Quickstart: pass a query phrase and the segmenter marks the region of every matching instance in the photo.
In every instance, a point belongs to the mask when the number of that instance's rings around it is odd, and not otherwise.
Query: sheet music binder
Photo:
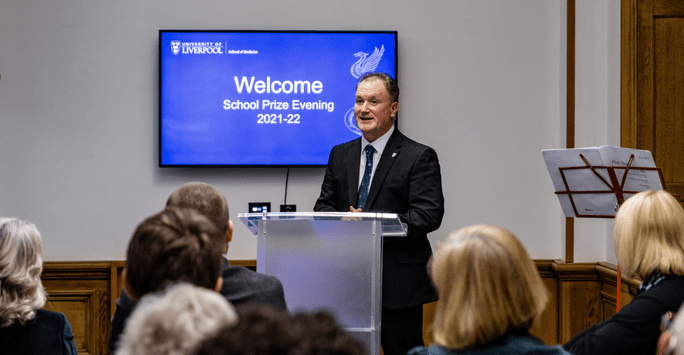
[[[651,189],[656,190],[665,189],[665,183],[661,169],[657,168],[649,151],[607,146],[595,148],[586,148],[542,151],[555,187],[557,195],[567,217],[594,218],[614,218],[618,208],[628,197],[642,191]],[[611,165],[603,164],[607,159],[617,164]],[[638,157],[639,163],[635,163]]]

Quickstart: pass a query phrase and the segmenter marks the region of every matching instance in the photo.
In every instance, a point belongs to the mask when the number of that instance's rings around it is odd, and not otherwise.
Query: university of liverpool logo
[[[176,55],[180,52],[180,50],[181,42],[177,40],[173,40],[175,41],[171,41],[171,49],[173,54]]]

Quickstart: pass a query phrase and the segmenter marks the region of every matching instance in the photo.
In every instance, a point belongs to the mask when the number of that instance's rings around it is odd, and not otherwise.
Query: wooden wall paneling
[[[112,295],[111,300],[111,304],[110,308],[113,316],[116,309],[116,301],[121,295],[123,287],[122,273],[125,266],[125,261],[112,261],[110,267],[110,278],[111,276],[110,294]]]
[[[603,305],[603,319],[606,319],[612,316],[616,313],[617,297],[617,268],[615,265],[608,263],[602,262],[595,266],[601,280],[601,297]],[[623,275],[621,279],[621,307],[623,307],[629,303],[634,297],[638,288],[641,283],[639,280],[632,278],[628,278]]]
[[[684,8],[684,2],[673,0],[621,0],[621,144],[626,147],[650,150],[653,154],[657,166],[662,169],[668,190],[684,205],[684,154],[684,103],[681,99],[684,94]]]
[[[583,330],[590,326],[599,322],[603,319],[600,298],[600,281],[595,268],[596,263],[567,263],[555,265],[555,270],[558,275],[559,283],[559,293],[558,297],[559,307],[559,342],[564,343]]]
[[[102,339],[108,339],[108,332],[110,320],[104,312],[107,308],[102,305],[106,302],[103,292],[91,290],[57,291],[53,290],[49,292],[48,302],[45,307],[45,309],[66,314],[70,322],[79,354],[102,354],[106,353],[106,343],[103,348]]]
[[[107,344],[115,302],[121,291],[121,272],[125,264],[123,261],[106,261],[104,262],[45,262],[42,277],[43,282],[49,295],[49,301],[45,308],[64,313],[72,326],[80,354],[109,354]],[[614,314],[616,295],[616,267],[608,263],[566,263],[560,260],[534,260],[545,285],[551,294],[551,299],[538,324],[532,329],[532,333],[548,344],[564,343],[574,335],[588,327]],[[434,317],[437,301],[424,306],[424,339],[427,345],[433,342],[431,327]],[[622,306],[626,305],[634,296],[639,285],[639,280],[622,278]],[[230,261],[234,265],[241,265],[252,268],[256,266],[256,261]]]
[[[684,3],[680,0],[654,0],[653,3],[653,11],[656,16],[663,17],[681,17],[684,12]]]
[[[110,293],[111,271],[110,262],[45,262],[41,278],[48,295],[48,301],[46,309],[64,313],[72,326],[77,347],[80,353],[98,355],[109,353],[107,344],[111,322]]]
[[[684,99],[684,72],[682,68],[684,64],[684,18],[676,17],[663,18],[657,17],[654,21],[654,77],[655,85],[654,100],[655,110],[653,119],[655,128],[654,133],[654,159],[662,170],[666,181],[667,189],[676,196],[680,202],[684,202],[684,163],[684,138]]]
[[[653,42],[653,0],[641,0],[637,3],[636,24],[637,43],[636,52],[636,86],[637,98],[636,96],[637,107],[636,128],[637,148],[650,150],[653,154],[655,146],[654,137],[655,123],[653,119],[654,111],[653,95],[654,91],[654,87]]]
[[[559,344],[558,321],[559,317],[558,296],[558,276],[555,270],[555,266],[562,261],[544,260],[535,260],[535,263],[540,273],[541,278],[550,294],[550,299],[548,304],[538,323],[531,329],[531,333],[539,338],[548,344]]]
[[[244,266],[254,271],[256,271],[256,267],[257,265],[256,260],[231,260],[229,261],[230,265],[239,265]]]
[[[601,298],[603,306],[603,311],[602,318],[606,319],[617,313],[617,268],[609,268],[598,264],[596,268],[601,280]],[[627,304],[630,299],[626,301],[624,296],[621,292],[621,306]],[[621,281],[621,289],[624,289],[626,285]]]
[[[602,276],[601,277],[601,290],[600,292],[602,308],[602,319],[606,319],[617,313],[617,303],[616,282],[609,281]],[[621,304],[623,303],[621,297]]]

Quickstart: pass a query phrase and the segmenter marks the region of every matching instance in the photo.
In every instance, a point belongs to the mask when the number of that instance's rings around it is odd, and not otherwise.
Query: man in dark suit
[[[432,253],[427,234],[440,226],[444,212],[444,200],[442,191],[440,167],[436,153],[433,149],[409,139],[393,126],[398,109],[399,90],[393,78],[383,73],[370,73],[361,77],[356,89],[356,100],[354,109],[357,126],[363,133],[361,138],[336,146],[331,151],[320,195],[313,211],[336,211],[397,213],[401,221],[408,224],[408,236],[401,238],[388,238],[383,241],[383,268],[381,342],[385,355],[406,354],[412,347],[423,344],[422,335],[422,305],[436,300],[437,296],[429,280],[426,265]]]
[[[222,286],[219,292],[229,301],[235,305],[249,302],[254,303],[269,304],[283,310],[287,310],[282,283],[277,278],[254,272],[243,266],[231,266],[224,254],[221,268]],[[173,192],[168,198],[166,206],[192,208],[200,212],[214,224],[225,239],[225,243],[219,253],[226,254],[228,249],[228,243],[232,240],[233,224],[229,217],[228,205],[224,195],[212,186],[202,182],[191,182],[183,185]],[[112,320],[112,327],[109,342],[110,352],[114,354],[126,321],[133,311],[137,303],[123,290],[121,296],[116,303],[117,307]]]

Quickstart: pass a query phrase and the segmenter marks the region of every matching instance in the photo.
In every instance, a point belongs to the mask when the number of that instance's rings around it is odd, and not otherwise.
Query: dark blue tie
[[[366,202],[368,194],[371,177],[372,170],[373,166],[373,155],[375,151],[374,147],[369,144],[365,147],[366,159],[365,169],[364,173],[359,190],[357,208],[364,209]]]

